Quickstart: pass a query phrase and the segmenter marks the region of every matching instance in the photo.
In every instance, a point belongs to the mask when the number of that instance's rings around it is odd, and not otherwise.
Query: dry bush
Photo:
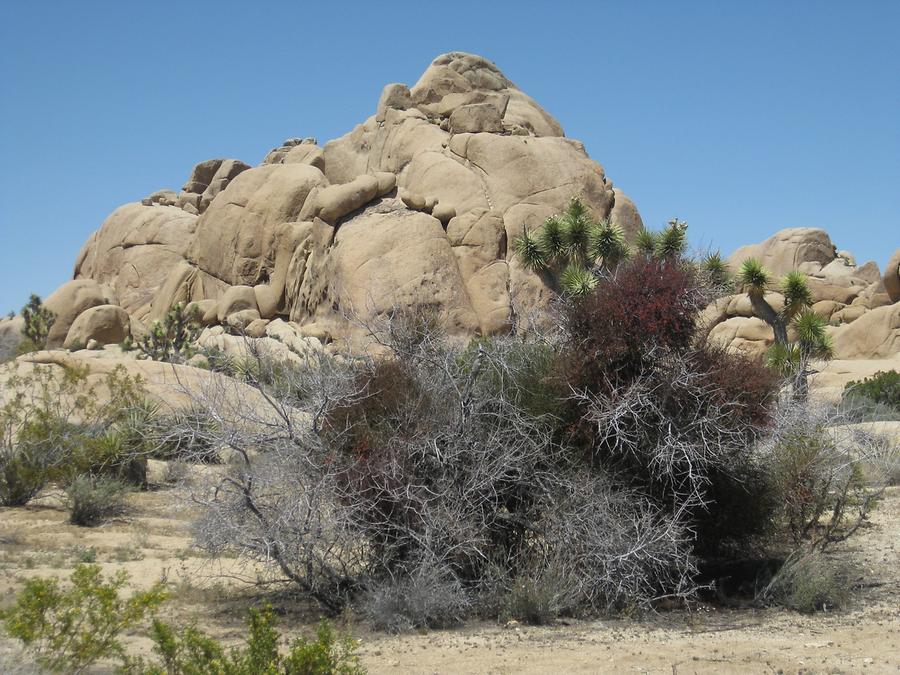
[[[232,457],[227,476],[194,497],[206,510],[196,528],[198,539],[214,554],[230,549],[266,562],[329,610],[335,611],[360,598],[368,598],[368,612],[376,624],[392,628],[454,619],[483,606],[483,599],[507,592],[518,578],[539,578],[550,568],[567,571],[566,610],[594,613],[628,607],[645,607],[661,596],[690,596],[694,567],[687,524],[663,512],[642,495],[584,471],[561,443],[550,369],[555,361],[548,348],[504,337],[463,347],[443,339],[426,318],[394,316],[375,334],[390,355],[377,361],[326,357],[298,370],[282,365],[277,379],[253,382],[266,404],[260,406],[237,405],[230,387],[239,385],[224,378],[196,397],[217,423],[214,443]]]
[[[798,402],[783,402],[777,409],[771,433],[764,438],[760,446],[761,455],[771,468],[771,477],[780,500],[778,518],[796,544],[820,550],[848,538],[864,524],[889,479],[888,470],[897,462],[898,450],[885,437],[848,425],[846,414],[835,406]]]

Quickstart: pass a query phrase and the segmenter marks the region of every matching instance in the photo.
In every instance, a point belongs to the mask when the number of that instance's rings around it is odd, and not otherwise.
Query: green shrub
[[[0,506],[22,506],[38,495],[46,484],[48,479],[46,468],[43,463],[31,455],[16,448],[12,448],[8,451],[0,452]]]
[[[102,382],[106,395],[99,398],[96,387],[89,381],[87,368],[57,368],[38,366],[26,374],[11,376],[6,382],[6,401],[0,408],[0,504],[12,506],[25,504],[47,484],[54,482],[67,486],[76,476],[83,474],[102,475],[142,486],[146,481],[146,457],[150,452],[152,440],[149,427],[156,415],[156,407],[146,402],[141,377],[131,377],[121,367],[108,374]]]
[[[893,420],[900,420],[900,373],[894,370],[879,372],[871,377],[858,381],[851,382],[846,385],[842,397],[842,406],[852,418],[862,421]]]
[[[147,335],[138,339],[135,345],[145,357],[154,360],[180,363],[190,358],[195,352],[194,344],[202,329],[200,322],[199,311],[195,305],[189,313],[181,303],[176,303],[168,312],[162,321],[154,321]]]
[[[44,307],[39,296],[32,294],[28,302],[22,309],[21,314],[24,320],[23,335],[25,339],[19,346],[19,353],[43,349],[46,345],[49,332],[55,321],[55,316],[53,312]]]
[[[70,509],[70,522],[76,525],[89,527],[98,525],[125,512],[126,508],[125,498],[126,494],[126,486],[118,480],[84,475],[75,478],[66,491]]]
[[[119,637],[122,632],[139,624],[163,602],[166,594],[159,583],[148,590],[135,593],[125,600],[119,594],[128,580],[124,571],[108,579],[102,578],[100,566],[94,565],[77,565],[70,578],[71,586],[63,589],[58,578],[28,580],[12,607],[0,614],[9,635],[21,641],[43,667],[55,672],[80,672],[100,659],[124,656]]]
[[[300,638],[291,644],[286,655],[282,655],[279,650],[280,636],[274,626],[274,613],[270,607],[266,606],[261,609],[250,609],[248,621],[248,635],[245,645],[227,651],[215,640],[193,627],[177,629],[158,620],[153,621],[150,636],[155,645],[154,650],[160,658],[159,664],[147,664],[139,659],[132,660],[127,668],[128,672],[146,675],[204,675],[208,673],[231,675],[283,674],[288,675],[356,675],[364,672],[355,654],[356,644],[352,638],[339,636],[325,619],[318,625],[315,640]]]

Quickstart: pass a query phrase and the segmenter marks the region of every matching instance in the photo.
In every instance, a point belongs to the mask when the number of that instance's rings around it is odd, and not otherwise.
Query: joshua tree
[[[767,363],[792,379],[795,397],[805,400],[808,390],[809,361],[816,358],[825,359],[831,358],[831,342],[825,331],[826,320],[810,309],[812,297],[805,275],[795,269],[782,278],[779,289],[784,297],[784,306],[779,312],[765,299],[766,289],[771,285],[771,275],[757,258],[748,258],[742,265],[738,274],[738,281],[748,294],[755,315],[770,325],[774,331],[775,343],[767,355]],[[788,327],[794,328],[795,340],[791,341],[788,334]]]
[[[135,346],[149,359],[160,361],[178,362],[185,361],[194,354],[194,343],[202,329],[199,320],[199,313],[195,305],[189,311],[180,303],[176,303],[169,311],[162,322],[154,321],[150,328],[148,335],[138,340],[135,345],[129,338],[123,346],[128,350]]]
[[[582,201],[576,197],[571,200],[564,213],[547,219],[535,236],[526,231],[514,241],[515,252],[526,267],[535,271],[548,271],[556,274],[564,292],[573,297],[580,297],[596,287],[599,274],[612,271],[633,254],[626,242],[624,232],[620,226],[607,219],[599,222],[595,221]],[[678,258],[686,248],[686,223],[673,218],[663,232],[655,233],[644,230],[640,232],[636,243],[639,252],[659,258]]]
[[[30,343],[28,348],[37,350],[45,348],[50,329],[55,321],[55,314],[43,305],[40,296],[32,294],[28,302],[22,309],[21,314],[24,320],[23,335]]]

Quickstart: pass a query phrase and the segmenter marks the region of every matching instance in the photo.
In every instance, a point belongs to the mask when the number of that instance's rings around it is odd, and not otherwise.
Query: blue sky
[[[374,112],[382,85],[391,81],[412,84],[437,54],[454,50],[482,53],[542,104],[636,202],[647,225],[658,226],[674,215],[689,222],[692,244],[729,251],[791,225],[827,228],[838,247],[883,266],[900,237],[900,2],[759,1],[661,2],[353,2],[142,2],[4,0],[0,16],[0,312],[20,308],[32,291],[45,296],[69,277],[79,247],[115,207],[163,187],[179,188],[196,162],[210,157],[235,157],[254,164],[287,136],[316,136],[321,143],[342,134]]]

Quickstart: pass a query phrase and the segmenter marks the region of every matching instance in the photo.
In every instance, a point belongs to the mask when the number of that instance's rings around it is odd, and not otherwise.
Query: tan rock
[[[859,305],[855,305],[846,307],[834,313],[831,318],[831,322],[838,324],[847,324],[852,322],[861,317],[867,311],[867,308]]]
[[[883,280],[884,289],[892,303],[900,302],[900,247],[893,254],[886,265]]]
[[[255,319],[260,318],[256,301],[256,296],[253,287],[247,286],[233,286],[226,291],[217,304],[217,314],[219,322],[224,322],[228,316],[243,310],[251,310],[256,313]]]
[[[266,331],[269,321],[261,318],[249,323],[244,330],[246,335],[253,338],[260,338],[266,336]]]
[[[226,325],[237,331],[242,332],[246,330],[248,326],[261,320],[259,313],[256,309],[244,309],[229,313],[225,320]]]
[[[405,84],[395,83],[386,85],[383,90],[377,107],[376,120],[380,122],[384,120],[388,109],[402,110],[406,110],[414,106],[409,89]]]
[[[48,348],[56,348],[62,346],[73,323],[82,312],[96,306],[110,304],[110,297],[97,282],[92,279],[75,279],[64,284],[45,299],[43,305],[55,314],[55,320],[49,332],[47,343]]]
[[[62,347],[69,349],[76,345],[86,346],[92,340],[101,345],[122,343],[130,334],[130,318],[126,311],[116,305],[99,305],[88,309],[78,315],[70,327]]]
[[[455,134],[462,133],[499,133],[503,131],[503,126],[500,112],[495,105],[488,103],[474,103],[457,107],[450,116],[450,131]]]
[[[562,136],[563,132],[559,124],[532,99],[519,90],[494,64],[480,56],[458,52],[454,52],[438,56],[411,90],[412,99],[419,109],[437,114],[451,115],[456,106],[480,102],[489,97],[500,99],[506,98],[506,104],[501,107],[504,122],[524,127],[537,136]]]
[[[729,257],[728,262],[734,273],[739,269],[744,260],[751,257],[758,259],[776,277],[782,276],[806,263],[818,263],[820,269],[833,261],[836,257],[836,250],[828,235],[824,230],[816,228],[789,228],[780,231],[760,244],[755,244],[741,247]],[[803,270],[810,274],[810,267]]]
[[[644,226],[642,219],[633,201],[618,188],[613,188],[613,206],[609,216],[611,222],[618,225],[630,236],[641,230]]]
[[[268,267],[267,258],[274,245],[276,229],[284,223],[296,220],[311,189],[327,184],[320,170],[304,164],[277,164],[256,167],[240,173],[210,206],[197,222],[196,235],[188,252],[200,270],[228,284],[256,284],[271,271]]]
[[[851,323],[840,327],[829,327],[829,333],[832,337],[835,359],[869,359],[894,357],[900,350],[900,302],[889,306],[881,307],[866,312]]]
[[[231,181],[239,174],[244,171],[250,169],[250,166],[238,160],[230,159],[222,161],[215,173],[212,177],[209,184],[203,192],[197,208],[200,213],[204,212],[215,197],[226,188]]]
[[[742,293],[732,296],[726,311],[729,317],[756,317],[748,294]],[[766,292],[764,298],[773,308],[777,312],[783,310],[785,299],[781,293],[773,292]]]
[[[733,317],[713,327],[708,336],[709,343],[718,344],[732,351],[740,351],[754,357],[760,357],[774,341],[774,335],[770,326],[760,319],[755,318]]]
[[[844,308],[847,305],[831,300],[822,300],[813,304],[811,308],[813,311],[826,319],[830,321],[833,314],[838,311]]]
[[[146,209],[137,204],[127,204],[115,210],[92,235],[79,254],[75,267],[75,279],[89,279],[112,286],[121,307],[130,313],[136,313],[149,304],[174,268],[181,264],[195,230],[197,218],[176,207],[161,207]]]

